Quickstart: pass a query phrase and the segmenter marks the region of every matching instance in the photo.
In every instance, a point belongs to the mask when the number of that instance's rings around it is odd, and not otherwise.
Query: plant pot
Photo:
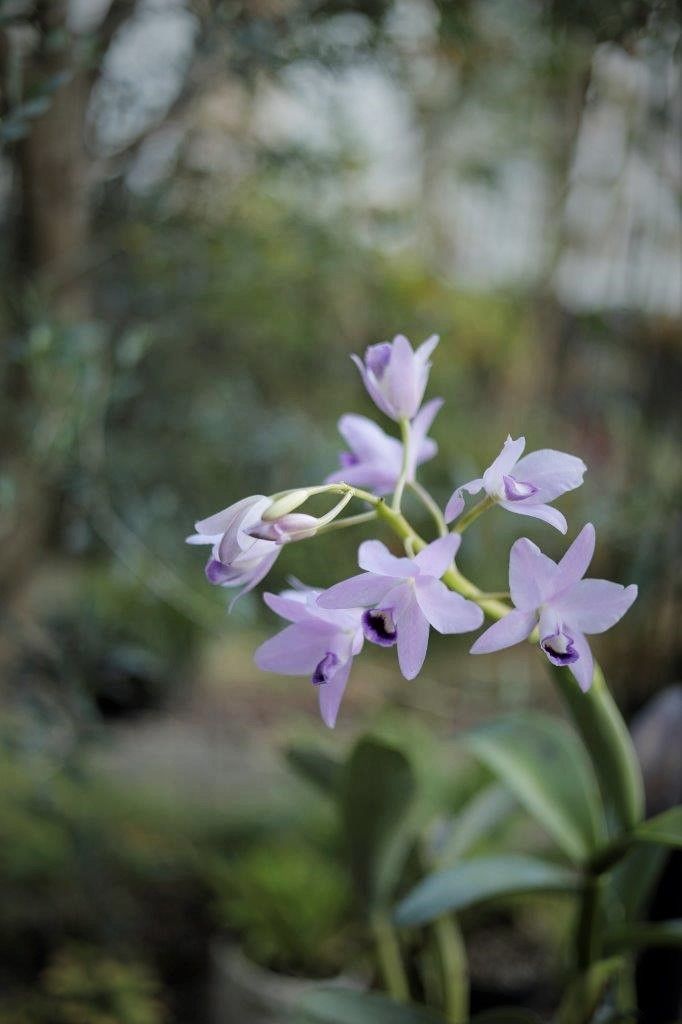
[[[299,978],[278,974],[256,964],[246,957],[239,946],[225,942],[214,942],[210,952],[209,1024],[287,1024],[288,1016],[298,1000],[307,989],[322,984],[360,990],[367,987],[360,979],[342,975],[331,979],[313,979]]]

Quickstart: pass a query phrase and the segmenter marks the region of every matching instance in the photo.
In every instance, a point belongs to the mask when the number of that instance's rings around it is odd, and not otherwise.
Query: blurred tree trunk
[[[67,31],[67,0],[44,0],[36,9],[37,44],[27,70],[27,86],[52,80],[62,74],[69,74],[68,80],[57,88],[46,112],[34,122],[29,133],[19,146],[21,213],[19,244],[21,263],[31,279],[37,277],[49,287],[51,307],[59,318],[71,321],[87,318],[91,310],[89,282],[83,268],[89,245],[88,163],[84,145],[84,127],[90,84],[85,70],[79,67],[73,51],[73,38]]]
[[[30,324],[25,302],[25,284],[37,285],[37,294],[54,318],[65,326],[89,318],[92,309],[88,274],[83,272],[89,246],[90,207],[88,189],[88,163],[84,145],[84,125],[90,85],[85,69],[78,66],[74,39],[67,29],[67,0],[44,0],[35,5],[31,17],[32,45],[26,47],[21,71],[23,96],[39,95],[43,89],[53,93],[45,112],[30,123],[28,134],[13,145],[11,156],[14,167],[16,222],[10,264],[16,275],[17,286],[12,306],[12,331],[23,336]],[[0,458],[13,485],[13,497],[0,532],[0,593],[7,597],[25,579],[27,569],[40,557],[51,523],[50,479],[43,466],[26,459],[26,424],[38,424],[42,409],[29,407],[34,400],[28,363],[23,359],[10,361],[5,375],[9,420],[0,443]],[[4,60],[13,60],[5,45]]]

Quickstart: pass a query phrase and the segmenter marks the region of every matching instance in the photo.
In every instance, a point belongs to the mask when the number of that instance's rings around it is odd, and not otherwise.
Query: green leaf
[[[607,987],[616,974],[623,966],[622,957],[613,957],[595,963],[577,977],[568,988],[559,1008],[555,1024],[589,1024],[601,1001]]]
[[[317,988],[309,991],[302,997],[294,1011],[291,1020],[292,1024],[445,1024],[444,1019],[420,1007],[398,1003],[384,996],[374,993],[366,993],[338,988]]]
[[[649,947],[671,947],[682,946],[682,919],[673,919],[664,921],[625,924],[608,930],[605,937],[605,945],[608,952],[613,953],[624,952],[635,949]]]
[[[450,911],[457,911],[494,899],[536,893],[573,893],[579,890],[581,883],[580,875],[570,870],[536,858],[520,855],[502,855],[477,858],[461,862],[453,868],[430,875],[417,885],[399,904],[394,915],[399,925],[420,925]]]
[[[311,783],[325,795],[334,796],[339,793],[342,770],[340,763],[320,750],[311,747],[293,746],[286,750],[285,757],[291,768],[307,781]]]
[[[567,856],[574,861],[583,862],[599,846],[604,836],[604,823],[595,779],[580,742],[559,720],[540,714],[528,713],[495,721],[473,732],[465,740],[476,756],[493,771],[521,803],[553,837]]]
[[[437,865],[442,868],[449,866],[469,853],[474,846],[489,836],[518,809],[518,802],[502,784],[490,784],[474,795],[465,805],[452,822],[449,835],[437,853]]]
[[[682,805],[672,808],[638,825],[633,836],[637,842],[654,843],[677,848],[682,847]]]
[[[385,904],[398,882],[403,865],[414,839],[414,822],[411,812],[416,789],[416,782],[410,763],[400,751],[375,739],[363,738],[358,742],[351,755],[342,780],[342,815],[351,868],[361,902],[368,910]]]
[[[634,921],[642,914],[648,903],[665,863],[667,851],[659,845],[643,844],[629,849],[621,861],[615,867],[607,880],[612,899],[621,909],[626,921]]]
[[[565,668],[552,668],[552,674],[591,760],[601,792],[611,834],[629,831],[641,821],[644,811],[644,800],[641,770],[627,727],[608,689],[599,666],[595,665],[592,685],[585,694],[581,691],[569,670]]]

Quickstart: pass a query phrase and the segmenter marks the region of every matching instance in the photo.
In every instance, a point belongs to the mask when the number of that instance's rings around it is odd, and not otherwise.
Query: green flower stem
[[[375,511],[369,511],[335,520],[317,530],[316,536],[340,529],[353,526],[361,525],[377,519],[377,515]]]
[[[556,684],[592,760],[607,812],[611,836],[617,837],[632,830],[643,819],[644,809],[643,783],[638,759],[625,723],[608,689],[600,668],[596,664],[591,688],[584,693],[578,687],[567,669],[556,669],[553,673]]]
[[[576,965],[579,971],[585,971],[600,958],[601,948],[599,920],[601,880],[588,872],[585,877],[579,910],[576,933],[576,942],[575,955]]]
[[[464,1024],[469,1018],[469,983],[467,959],[461,931],[457,922],[453,917],[444,916],[434,921],[434,931],[438,947],[441,963],[443,985],[445,1017],[447,1024]]]
[[[496,504],[495,500],[488,495],[471,508],[461,517],[453,528],[452,532],[461,534],[483,513]]]
[[[393,496],[392,507],[394,511],[400,512],[403,494],[407,479],[409,468],[411,438],[410,421],[406,418],[401,418],[399,423],[403,448],[403,454],[401,472]]]
[[[448,532],[447,526],[440,508],[426,489],[416,481],[411,481],[408,485],[413,492],[420,500],[431,515],[438,530],[439,536],[446,536]]]
[[[405,972],[397,936],[388,914],[379,910],[372,915],[371,924],[376,944],[378,958],[381,970],[388,992],[392,998],[399,1002],[409,1002],[409,988]]]

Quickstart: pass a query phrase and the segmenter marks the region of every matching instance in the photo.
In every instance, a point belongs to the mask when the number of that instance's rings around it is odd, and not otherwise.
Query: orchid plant
[[[680,843],[679,814],[661,830],[643,822],[642,782],[629,736],[586,639],[616,625],[637,598],[637,586],[584,578],[595,548],[595,527],[586,523],[557,563],[525,536],[513,543],[509,560],[509,592],[487,594],[459,570],[456,561],[465,533],[480,516],[494,508],[538,519],[566,535],[569,524],[553,502],[582,484],[586,466],[578,456],[547,448],[524,455],[525,438],[508,439],[481,477],[456,487],[444,510],[417,479],[418,468],[437,454],[437,443],[427,435],[443,400],[423,402],[438,337],[432,336],[416,349],[401,334],[391,341],[369,346],[363,358],[352,356],[366,389],[379,411],[398,425],[400,438],[391,436],[369,418],[351,414],[341,417],[338,428],[348,447],[323,483],[273,494],[250,496],[199,522],[187,543],[210,545],[205,577],[214,585],[238,590],[231,604],[263,580],[287,544],[372,521],[392,532],[403,550],[398,556],[377,539],[363,541],[358,550],[359,573],[324,590],[295,581],[287,591],[264,594],[266,605],[289,624],[256,650],[255,661],[262,670],[308,677],[317,693],[323,723],[334,728],[353,664],[366,644],[396,648],[399,669],[406,679],[415,679],[424,665],[431,628],[442,634],[470,634],[491,622],[469,647],[473,655],[487,654],[529,640],[547,660],[587,753],[601,793],[604,828],[591,831],[589,842],[575,843],[567,852],[580,860],[576,969],[583,982],[583,995],[570,996],[583,1014],[565,1020],[590,1020],[585,1008],[593,990],[587,980],[603,961],[601,879],[639,842]],[[408,988],[401,970],[390,915],[382,914],[377,934],[387,985],[394,1000],[407,1000]],[[402,507],[406,488],[413,492],[431,518],[436,537],[428,541],[408,519]],[[415,915],[409,897],[395,917],[403,925],[434,919],[456,906],[446,895],[425,915],[417,894]],[[300,511],[313,495],[332,497],[333,505],[322,517]],[[457,995],[446,1018],[454,1023],[467,1018]],[[360,502],[362,509],[344,514],[351,502]],[[483,494],[468,508],[464,497]]]

